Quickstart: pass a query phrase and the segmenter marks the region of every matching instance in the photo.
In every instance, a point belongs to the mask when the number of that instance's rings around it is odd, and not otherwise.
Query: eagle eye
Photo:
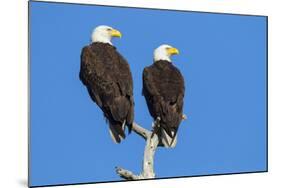
[[[109,28],[105,29],[108,31],[111,31],[111,29]]]

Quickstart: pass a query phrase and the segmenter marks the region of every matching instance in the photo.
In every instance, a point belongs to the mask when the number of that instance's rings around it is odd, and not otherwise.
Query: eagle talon
[[[158,127],[160,127],[160,122],[161,118],[158,116],[156,119],[154,124]]]
[[[157,131],[158,133],[158,131],[160,127],[160,122],[161,118],[158,116],[152,124],[152,137]]]

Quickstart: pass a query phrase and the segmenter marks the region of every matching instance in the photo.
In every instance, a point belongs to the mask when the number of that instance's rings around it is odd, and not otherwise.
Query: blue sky
[[[63,4],[30,2],[30,34],[31,106],[31,126],[30,137],[31,144],[30,185],[62,184],[121,180],[115,173],[114,166],[121,166],[136,173],[141,171],[144,144],[144,140],[132,132],[120,145],[113,144],[101,111],[91,100],[86,89],[79,80],[80,56],[82,47],[89,44],[92,29],[99,25],[109,25],[121,31],[124,36],[120,39],[114,39],[113,43],[128,61],[133,75],[136,122],[150,130],[152,119],[149,114],[144,98],[141,94],[142,86],[142,69],[152,63],[152,53],[155,48],[164,43],[177,47],[181,51],[178,56],[173,57],[173,62],[180,70],[185,78],[186,92],[184,103],[184,112],[189,118],[181,124],[178,134],[178,143],[175,149],[160,148],[156,151],[155,162],[156,175],[160,178],[169,177],[259,171],[266,171],[266,18],[262,17],[156,10]]]

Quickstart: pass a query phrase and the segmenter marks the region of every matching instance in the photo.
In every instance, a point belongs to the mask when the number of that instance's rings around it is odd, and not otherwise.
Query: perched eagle
[[[160,116],[160,127],[157,132],[160,136],[160,140],[165,147],[175,147],[176,143],[176,136],[180,121],[186,117],[183,113],[183,102],[185,89],[184,84],[184,79],[179,70],[173,65],[169,56],[180,53],[177,49],[168,45],[160,45],[154,52],[154,63],[150,66],[146,67],[143,72],[143,94],[145,98],[151,115],[155,120]]]
[[[92,33],[92,43],[86,46],[82,49],[81,56],[80,79],[87,88],[89,94],[92,99],[99,107],[103,112],[104,116],[109,124],[110,134],[115,143],[120,143],[125,137],[125,125],[128,126],[130,133],[134,117],[133,83],[129,65],[127,62],[112,44],[110,39],[113,37],[121,37],[121,33],[119,31],[107,26],[97,26]]]

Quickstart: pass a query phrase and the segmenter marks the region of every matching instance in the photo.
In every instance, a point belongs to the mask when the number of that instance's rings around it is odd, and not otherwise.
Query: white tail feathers
[[[177,135],[174,136],[175,132],[173,130],[172,132],[172,136],[173,134],[174,138],[171,138],[163,128],[161,128],[161,139],[160,137],[162,144],[163,142],[164,147],[169,148],[174,148],[176,146],[177,140]]]

